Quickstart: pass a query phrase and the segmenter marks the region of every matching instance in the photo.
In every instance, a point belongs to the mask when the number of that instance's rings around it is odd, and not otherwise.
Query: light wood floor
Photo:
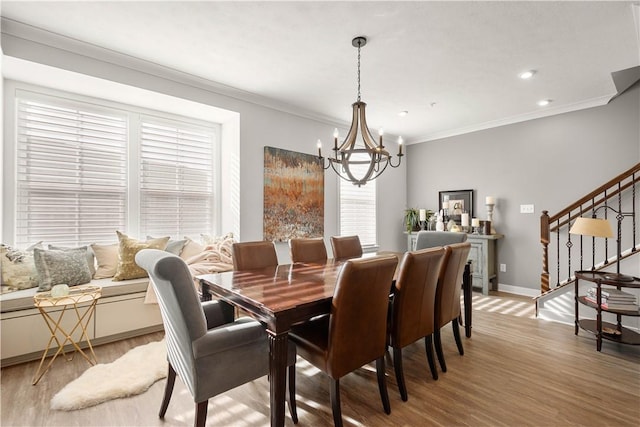
[[[409,398],[407,403],[400,400],[392,367],[387,365],[387,376],[392,412],[388,417],[382,410],[373,365],[363,368],[341,379],[343,418],[347,426],[637,426],[640,418],[640,348],[605,342],[601,353],[596,352],[594,338],[583,331],[576,337],[571,326],[534,319],[534,303],[528,298],[509,297],[503,294],[486,297],[474,293],[474,326],[472,339],[464,339],[465,356],[458,356],[450,327],[443,331],[443,342],[449,370],[434,382],[429,375],[422,341],[406,348],[404,362]],[[157,418],[165,381],[159,381],[143,394],[130,398],[111,401],[87,409],[69,412],[49,410],[50,398],[67,383],[82,373],[88,367],[84,360],[78,358],[70,363],[60,358],[37,386],[30,384],[36,362],[1,369],[1,426],[189,426],[193,425],[194,403],[181,382],[177,379],[173,397],[164,422]],[[264,378],[209,400],[208,426],[269,426],[268,381]],[[300,426],[332,426],[327,378],[299,357],[297,367],[297,397]],[[132,347],[162,338],[161,332],[95,348],[99,360],[104,363],[114,360]],[[287,411],[286,426],[293,426]]]

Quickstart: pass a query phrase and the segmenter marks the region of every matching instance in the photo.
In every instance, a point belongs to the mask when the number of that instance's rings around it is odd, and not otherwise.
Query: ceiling
[[[417,142],[604,104],[617,92],[610,73],[640,65],[640,50],[637,2],[412,2],[323,2],[309,1],[287,2],[144,2],[120,1],[100,2],[1,1],[1,16],[158,64],[287,105],[293,109],[349,123],[352,105],[357,95],[356,67],[357,49],[350,44],[353,37],[364,34],[370,41],[362,50],[361,86],[362,100],[368,104],[367,119],[371,128],[383,127],[387,133],[403,136],[408,142]],[[517,75],[526,70],[536,70],[534,77],[525,81]],[[536,105],[541,98],[553,101],[546,108]],[[409,113],[402,118],[397,114],[405,109]]]

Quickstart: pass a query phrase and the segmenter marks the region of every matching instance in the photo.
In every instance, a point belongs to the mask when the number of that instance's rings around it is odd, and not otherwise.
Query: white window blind
[[[376,180],[370,181],[365,185],[359,187],[346,180],[340,179],[340,234],[344,236],[349,235],[358,235],[363,246],[373,246],[377,245],[376,223]],[[354,172],[356,176],[364,176],[365,170],[359,171],[354,167]],[[356,165],[356,167],[362,168],[366,168],[368,165]]]
[[[127,121],[126,116],[100,110],[89,104],[63,101],[55,102],[30,100],[18,98],[17,130],[16,237],[16,245],[23,246],[42,240],[48,243],[75,245],[96,242],[110,242],[114,240],[114,229],[124,230],[126,223],[127,175]]]
[[[142,118],[141,124],[140,181],[141,190],[140,201],[140,222],[141,234],[153,236],[168,235],[178,238],[185,236],[196,236],[213,228],[214,214],[214,130],[179,122],[159,121],[154,119]]]

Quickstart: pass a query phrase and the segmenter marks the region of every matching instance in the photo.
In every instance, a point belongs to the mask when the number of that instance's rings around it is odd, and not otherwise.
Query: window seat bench
[[[92,280],[89,284],[102,287],[102,296],[97,302],[95,313],[88,325],[87,330],[93,346],[163,330],[161,315],[157,304],[145,304],[145,296],[150,279],[144,278],[121,281],[114,281],[110,278]],[[38,288],[29,288],[0,295],[0,363],[2,367],[39,359],[47,344],[50,333],[39,311],[34,305],[34,297]],[[64,320],[72,324],[71,314]]]

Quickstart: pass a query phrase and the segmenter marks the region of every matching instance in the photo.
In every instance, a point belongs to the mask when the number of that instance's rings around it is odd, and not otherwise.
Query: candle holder
[[[475,218],[473,218],[471,223],[472,229],[473,230],[472,234],[477,235],[479,235],[480,223],[479,219]]]
[[[486,204],[487,212],[487,219],[490,223],[491,230],[491,234],[496,234],[496,231],[493,225],[493,213],[494,211],[495,203],[488,203]]]

